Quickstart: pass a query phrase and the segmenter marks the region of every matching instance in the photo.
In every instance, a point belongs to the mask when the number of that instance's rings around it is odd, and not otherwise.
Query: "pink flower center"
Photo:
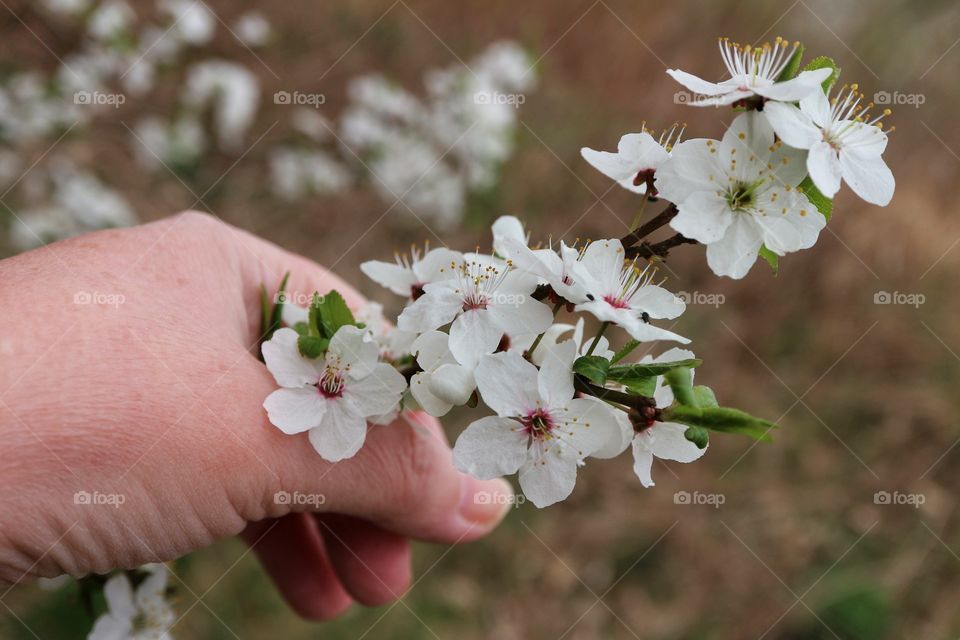
[[[344,380],[342,372],[336,369],[326,368],[318,380],[317,386],[319,393],[326,398],[336,398],[343,396],[344,384]]]
[[[615,308],[622,309],[629,308],[629,305],[625,299],[620,297],[616,297],[612,295],[607,295],[602,299]]]
[[[462,310],[466,311],[486,309],[488,305],[488,300],[486,296],[481,293],[477,292],[464,296]]]
[[[549,435],[555,425],[553,420],[549,413],[543,409],[538,408],[520,419],[528,435],[535,438],[543,438]]]

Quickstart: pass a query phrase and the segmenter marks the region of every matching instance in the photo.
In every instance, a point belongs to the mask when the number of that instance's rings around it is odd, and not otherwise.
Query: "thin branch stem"
[[[585,356],[591,356],[593,353],[600,339],[606,330],[610,323],[609,321],[604,321],[601,325],[590,346]]]

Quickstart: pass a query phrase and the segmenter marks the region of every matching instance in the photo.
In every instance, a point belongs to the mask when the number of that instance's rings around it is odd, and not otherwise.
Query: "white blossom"
[[[686,463],[694,461],[704,455],[706,448],[702,449],[685,437],[686,426],[678,423],[654,421],[650,425],[632,437],[632,451],[634,459],[634,471],[645,488],[654,486],[651,471],[654,457]],[[673,392],[662,376],[657,379],[657,385],[654,395],[657,408],[665,409],[674,403]],[[675,348],[665,352],[656,358],[645,357],[640,362],[671,362],[694,358],[694,354],[687,350]],[[625,420],[629,428],[629,421],[624,413],[619,411],[621,423]]]
[[[765,106],[764,113],[778,136],[790,146],[809,150],[806,163],[810,177],[819,190],[831,199],[839,189],[841,178],[865,201],[884,207],[891,201],[895,186],[894,176],[881,157],[887,143],[887,135],[879,125],[879,121],[891,112],[888,108],[878,117],[871,117],[869,111],[872,104],[862,105],[863,97],[855,83],[845,94],[843,90],[832,100],[822,91],[815,91],[799,101],[799,108],[791,104],[773,103]]]
[[[450,350],[459,363],[470,362],[485,354],[494,353],[505,335],[514,336],[543,332],[552,324],[553,315],[549,307],[531,297],[537,284],[536,278],[512,268],[509,264],[487,257],[471,254],[455,265],[453,278],[431,282],[423,287],[424,294],[404,309],[398,319],[398,326],[404,330],[422,332],[432,330],[452,322],[450,330]]]
[[[409,256],[397,253],[395,257],[395,263],[379,261],[368,261],[361,264],[361,271],[375,282],[401,296],[414,300],[422,296],[425,285],[436,281],[456,277],[456,267],[463,262],[462,254],[443,247],[431,249],[426,244],[422,251],[417,246],[412,246]]]
[[[650,324],[649,319],[674,319],[685,311],[685,303],[675,295],[658,285],[652,283],[652,275],[646,269],[641,270],[631,261],[625,262],[625,253],[622,243],[616,239],[593,241],[584,250],[581,258],[575,265],[575,280],[585,287],[587,301],[577,305],[574,310],[588,312],[601,321],[614,323],[620,326],[635,339],[640,341],[669,340],[686,343],[690,340],[672,332]]]
[[[88,636],[88,640],[172,640],[169,630],[176,621],[174,611],[167,602],[165,597],[167,578],[167,570],[163,564],[152,564],[141,568],[149,574],[134,591],[130,581],[125,573],[114,574],[104,585],[104,594],[108,610],[98,618]]]
[[[720,52],[730,78],[719,83],[714,83],[680,70],[668,69],[667,73],[698,97],[688,103],[695,106],[728,105],[755,95],[771,100],[790,102],[801,99],[813,92],[831,75],[832,69],[826,68],[800,72],[795,78],[781,82],[776,82],[800,44],[795,42],[792,47],[786,40],[778,37],[773,45],[766,43],[758,47],[731,43],[728,38],[720,38],[719,43]]]
[[[646,192],[648,182],[652,180],[657,168],[668,160],[671,148],[681,139],[684,129],[675,126],[662,134],[657,141],[646,129],[639,133],[624,134],[619,141],[617,152],[597,151],[586,146],[581,149],[581,156],[595,168],[627,190],[642,194]]]
[[[473,421],[459,437],[454,448],[454,462],[458,469],[483,480],[519,471],[519,483],[525,495],[538,507],[544,507],[566,498],[574,489],[577,469],[592,452],[602,446],[618,428],[611,410],[601,403],[575,398],[572,364],[577,352],[573,342],[568,341],[555,348],[539,370],[517,353],[507,352],[484,356],[475,372],[478,389],[484,401],[497,415]]]
[[[706,245],[708,265],[716,274],[741,279],[753,265],[762,245],[778,255],[812,247],[825,223],[825,219],[797,187],[806,175],[806,153],[775,141],[773,129],[761,112],[751,111],[738,115],[720,142],[702,139],[688,140],[675,147],[671,159],[658,171],[656,185],[662,196],[675,203],[680,212],[669,222],[675,230]]]
[[[394,411],[398,406],[406,386],[404,377],[390,364],[378,362],[378,344],[367,339],[363,330],[352,326],[343,326],[333,336],[325,356],[316,360],[303,357],[298,350],[298,335],[293,329],[281,328],[261,348],[267,367],[281,388],[270,394],[263,405],[272,424],[288,435],[308,431],[309,441],[321,457],[332,462],[352,457],[365,442],[368,418],[378,418]]]

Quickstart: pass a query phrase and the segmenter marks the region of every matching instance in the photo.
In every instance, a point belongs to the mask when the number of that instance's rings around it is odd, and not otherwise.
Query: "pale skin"
[[[409,539],[460,544],[486,535],[504,516],[511,487],[501,480],[479,481],[455,471],[447,441],[437,422],[423,414],[408,414],[390,426],[370,426],[366,444],[355,457],[332,465],[318,457],[304,434],[288,437],[270,425],[261,404],[277,385],[255,353],[260,330],[259,285],[275,288],[285,271],[291,272],[289,290],[296,296],[337,288],[355,309],[364,303],[358,293],[319,265],[203,214],[187,213],[138,227],[90,234],[0,261],[0,304],[4,319],[0,343],[0,582],[10,585],[65,573],[76,576],[177,558],[226,537],[240,535],[251,545],[274,583],[298,614],[315,620],[334,618],[353,603],[379,605],[401,597],[411,580]],[[323,496],[323,504],[283,505],[273,499],[277,491]],[[76,504],[77,491],[96,492],[119,504]]]

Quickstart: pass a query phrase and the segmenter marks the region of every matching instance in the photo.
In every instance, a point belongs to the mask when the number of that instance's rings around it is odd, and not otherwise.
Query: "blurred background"
[[[717,81],[723,74],[716,37],[759,43],[781,35],[837,60],[847,81],[894,109],[887,157],[899,185],[888,208],[868,207],[845,188],[816,249],[784,258],[777,278],[761,263],[742,282],[714,278],[700,248],[681,247],[670,256],[668,287],[693,301],[677,326],[706,364],[696,375],[726,403],[781,423],[773,444],[716,436],[707,455],[694,465],[656,463],[656,487],[645,491],[631,473],[629,456],[585,467],[571,499],[543,511],[521,504],[489,539],[459,548],[416,547],[417,583],[399,605],[353,611],[320,628],[294,618],[240,542],[226,541],[176,563],[174,607],[186,614],[172,631],[177,638],[476,638],[811,639],[957,638],[960,634],[960,519],[957,508],[960,332],[955,273],[960,259],[958,87],[960,8],[953,0],[737,1],[450,2],[430,0],[231,3],[224,0],[2,0],[0,12],[0,257],[86,230],[152,220],[188,208],[204,210],[332,267],[364,292],[390,305],[398,301],[360,276],[358,265],[426,240],[461,248],[489,245],[489,222],[505,212],[523,217],[535,238],[621,237],[635,213],[636,199],[581,161],[579,147],[614,149],[621,134],[686,121],[688,137],[720,137],[730,112],[688,107],[665,68],[680,68]],[[16,588],[3,597],[0,638],[82,638],[91,625],[73,584],[55,582]],[[713,504],[686,504],[680,493],[712,497]],[[454,415],[448,430],[454,438],[467,418]]]

